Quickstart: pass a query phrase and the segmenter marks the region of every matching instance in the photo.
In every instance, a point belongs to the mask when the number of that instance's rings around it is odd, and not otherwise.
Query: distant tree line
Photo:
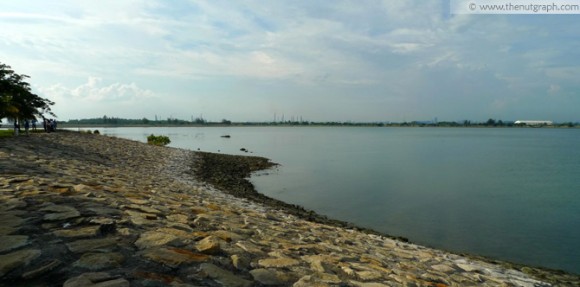
[[[225,119],[219,121],[211,122],[199,117],[190,121],[172,118],[168,118],[165,120],[150,120],[146,118],[138,119],[128,119],[104,116],[99,118],[81,119],[70,120],[64,124],[75,126],[77,125],[82,126],[222,126],[226,125],[239,126],[355,126],[378,127],[523,127],[526,125],[518,125],[511,121],[496,120],[491,118],[484,122],[473,122],[469,120],[465,120],[461,122],[452,121],[430,122],[421,121],[401,122],[354,122],[348,121],[344,122],[334,121],[323,122],[301,121],[259,122],[235,122]],[[580,123],[567,122],[565,123],[554,124],[555,127],[580,127]]]
[[[171,118],[164,120],[149,120],[148,118],[136,119],[128,119],[116,117],[109,117],[105,115],[105,116],[97,118],[79,119],[73,119],[66,122],[66,124],[73,125],[85,125],[96,126],[100,125],[109,126],[139,126],[146,125],[144,126],[153,125],[151,126],[160,125],[172,125],[180,126],[178,125],[201,124],[206,124],[205,120],[199,118],[192,122],[179,119]]]

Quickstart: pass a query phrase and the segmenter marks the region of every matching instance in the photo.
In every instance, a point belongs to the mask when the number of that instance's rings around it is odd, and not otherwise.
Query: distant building
[[[518,120],[513,124],[520,125],[527,125],[531,126],[546,125],[552,125],[553,123],[552,121],[536,120]]]

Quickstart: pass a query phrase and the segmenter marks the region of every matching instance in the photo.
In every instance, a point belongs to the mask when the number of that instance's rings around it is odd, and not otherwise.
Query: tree
[[[47,99],[41,97],[35,94],[31,91],[30,84],[25,81],[30,76],[24,75],[20,75],[16,73],[6,64],[0,63],[0,119],[7,118],[15,120],[36,119],[36,116],[42,116],[47,113],[55,117],[50,108],[55,103]]]
[[[495,120],[490,118],[485,124],[487,126],[494,126],[496,125],[496,121]]]

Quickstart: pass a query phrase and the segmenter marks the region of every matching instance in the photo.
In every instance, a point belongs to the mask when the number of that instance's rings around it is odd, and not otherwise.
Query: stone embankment
[[[196,179],[191,172],[191,163],[199,160],[198,154],[184,150],[152,146],[132,141],[103,136],[70,132],[0,138],[0,286],[94,286],[109,287],[132,286],[452,286],[580,286],[578,276],[526,267],[509,268],[504,265],[456,255],[338,226],[308,221],[273,207],[230,195]]]

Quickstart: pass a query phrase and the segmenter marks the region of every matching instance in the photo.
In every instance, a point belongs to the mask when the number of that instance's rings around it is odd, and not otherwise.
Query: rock
[[[27,249],[25,250],[21,250],[10,253],[4,255],[0,255],[0,278],[7,274],[9,272],[19,267],[28,265],[42,254],[41,250],[33,249]]]
[[[148,259],[165,265],[171,267],[176,267],[183,264],[187,264],[195,262],[204,262],[209,260],[210,258],[208,255],[196,253],[188,250],[175,248],[152,248],[144,250],[140,253],[143,257]]]
[[[0,235],[6,235],[11,234],[15,232],[19,229],[19,226],[23,224],[25,220],[15,215],[7,213],[3,214],[0,213]]]
[[[35,278],[45,273],[49,272],[53,270],[62,264],[64,263],[58,259],[54,259],[38,268],[27,272],[22,275],[22,278],[26,279],[30,279]]]
[[[315,273],[317,274],[303,276],[303,277],[291,286],[296,287],[320,287],[335,286],[340,285],[341,281],[339,277],[333,274],[323,273]]]
[[[208,277],[219,283],[221,286],[236,287],[248,287],[253,285],[253,282],[242,278],[233,274],[233,273],[220,268],[213,264],[207,263],[203,263],[200,267],[200,274],[205,277]]]
[[[268,286],[277,286],[286,285],[294,283],[297,279],[291,274],[277,270],[273,269],[268,269],[262,268],[260,269],[255,269],[250,271],[250,273],[253,277],[255,281],[257,281],[261,284]]]
[[[21,235],[6,235],[4,236],[0,236],[0,253],[2,253],[25,246],[29,244],[28,237],[29,236]]]
[[[367,270],[363,271],[358,271],[356,272],[356,276],[359,280],[366,281],[375,281],[383,278],[383,273],[376,271]]]
[[[89,188],[89,187],[83,184],[76,184],[78,185],[74,185],[72,188],[75,192],[79,193],[87,191]]]
[[[53,234],[58,237],[73,238],[91,237],[96,236],[98,231],[100,227],[98,226],[87,226],[89,227],[85,227],[73,229],[62,229],[53,231]]]
[[[168,215],[166,218],[170,221],[171,221],[179,223],[187,224],[189,222],[189,218],[187,215],[181,214],[171,214],[173,215]]]
[[[7,200],[0,205],[0,210],[4,210],[7,211],[18,208],[23,208],[27,206],[27,204],[24,200],[17,198],[12,198]]]
[[[247,237],[236,233],[224,230],[219,230],[211,233],[213,235],[227,242],[234,242],[245,239]]]
[[[54,221],[65,220],[75,218],[80,216],[80,213],[77,211],[69,211],[71,212],[67,212],[57,213],[47,214],[44,216],[44,220],[49,221]]]
[[[253,254],[257,256],[264,256],[265,254],[265,252],[256,245],[253,243],[246,241],[240,241],[236,243],[236,246],[240,247],[243,250],[249,253]]]
[[[142,234],[139,239],[134,243],[139,249],[143,249],[158,246],[164,245],[178,239],[178,237],[172,234],[155,231],[149,231]]]
[[[291,258],[269,258],[265,259],[262,259],[258,261],[258,265],[262,267],[269,268],[282,268],[294,266],[298,265],[301,263],[299,261]]]
[[[85,273],[77,277],[72,278],[68,280],[64,283],[63,287],[130,287],[130,283],[126,280],[117,276],[112,276],[107,273]]]
[[[86,209],[91,212],[99,216],[109,217],[112,216],[117,216],[121,214],[121,213],[122,212],[117,209],[106,207],[91,207]]]
[[[119,253],[84,253],[80,259],[73,263],[73,266],[90,270],[94,271],[119,267],[124,260],[125,259],[123,255]]]
[[[138,226],[147,225],[152,225],[156,224],[157,216],[158,215],[138,212],[129,210],[125,210],[124,212],[129,215],[129,219],[133,224]]]
[[[232,263],[235,268],[239,270],[248,270],[250,267],[250,259],[247,257],[235,254],[230,257],[232,261]]]
[[[154,214],[158,215],[163,213],[159,210],[146,206],[134,204],[131,204],[126,207],[135,210],[140,211],[147,214]]]
[[[55,213],[64,213],[78,211],[77,209],[71,206],[66,205],[62,205],[52,204],[52,203],[40,209],[39,210],[39,211]]]
[[[189,231],[185,231],[180,229],[172,228],[162,228],[155,230],[160,233],[170,234],[183,239],[189,239],[193,237],[194,235]]]
[[[207,254],[216,254],[220,252],[221,250],[220,246],[220,242],[218,238],[213,236],[209,236],[199,241],[196,245],[196,249],[200,252]]]
[[[352,281],[348,281],[353,285],[351,286],[360,287],[391,287],[391,285],[381,284],[383,283],[378,283],[370,282],[372,283],[353,281],[355,280],[350,280]],[[440,287],[440,285],[432,285],[425,285],[427,286],[433,286]],[[407,286],[413,286],[411,285],[404,285]],[[442,285],[441,287],[443,287]]]
[[[431,266],[432,269],[445,273],[450,274],[455,272],[456,271],[454,268],[444,264],[439,264]]]
[[[475,265],[469,264],[457,263],[456,265],[462,270],[466,272],[472,272],[480,270],[480,267],[479,267]]]
[[[69,250],[74,253],[82,253],[99,249],[106,249],[115,245],[116,243],[116,238],[112,237],[107,238],[97,239],[89,239],[79,240],[66,244]]]

